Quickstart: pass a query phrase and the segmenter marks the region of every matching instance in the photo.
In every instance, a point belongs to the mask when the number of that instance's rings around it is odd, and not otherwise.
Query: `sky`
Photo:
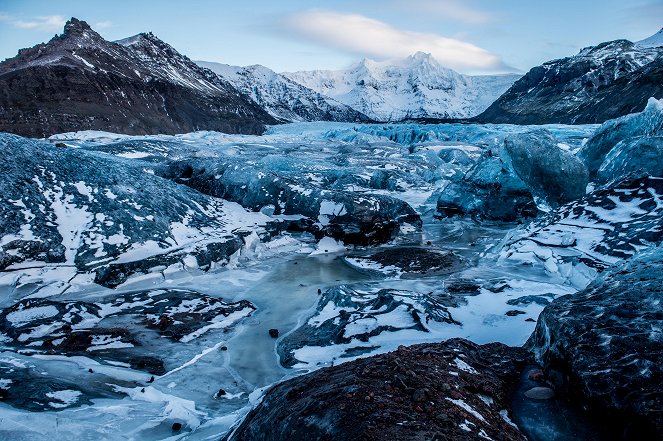
[[[430,53],[441,63],[462,73],[485,74],[508,72],[523,72],[546,61],[576,54],[582,47],[621,38],[637,41],[656,33],[663,25],[663,0],[301,0],[122,0],[104,1],[82,0],[0,0],[0,60],[15,56],[19,49],[47,41],[55,34],[61,33],[65,21],[72,16],[86,21],[106,39],[114,40],[149,31],[192,59],[242,65],[262,64],[279,72],[318,69],[342,69],[363,58],[382,60],[405,57],[418,51]]]

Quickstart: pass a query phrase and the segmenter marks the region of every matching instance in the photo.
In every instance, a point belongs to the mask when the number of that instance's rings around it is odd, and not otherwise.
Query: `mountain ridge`
[[[651,97],[659,99],[663,97],[663,42],[660,31],[655,35],[638,43],[623,39],[601,43],[581,49],[576,55],[549,61],[531,69],[473,121],[483,123],[546,124],[551,123],[574,124],[599,123],[628,114],[640,111]]]
[[[215,130],[233,133],[262,133],[266,125],[278,122],[249,98],[211,72],[200,67],[152,34],[142,34],[132,37],[135,44],[127,46],[105,40],[84,21],[73,18],[64,26],[64,32],[47,42],[19,51],[17,56],[0,63],[0,130],[33,137],[42,137],[57,133],[87,129],[112,131],[129,134],[183,133],[198,130]]]
[[[210,70],[232,84],[239,90],[249,96],[276,119],[290,122],[313,121],[361,122],[370,122],[370,118],[362,113],[346,105],[312,90],[264,66],[258,64],[244,67],[205,61],[196,61],[197,64]]]

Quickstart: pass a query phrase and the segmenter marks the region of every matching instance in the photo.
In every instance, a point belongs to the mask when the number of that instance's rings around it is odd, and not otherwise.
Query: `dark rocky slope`
[[[57,133],[90,129],[132,134],[180,133],[201,130],[214,130],[232,133],[262,133],[265,124],[275,124],[275,120],[248,97],[210,71],[197,65],[151,34],[141,34],[117,43],[106,41],[83,21],[73,18],[65,25],[64,33],[43,44],[19,51],[17,56],[0,63],[0,130],[32,137],[42,137]]]
[[[612,426],[619,439],[659,439],[663,434],[663,390],[661,386],[663,382],[663,339],[660,332],[663,327],[663,307],[661,300],[663,293],[663,249],[659,247],[642,254],[612,269],[582,292],[558,298],[545,308],[528,343],[544,366],[549,379],[573,399],[601,417],[603,422]]]
[[[442,343],[400,347],[397,351],[322,369],[310,374],[281,383],[270,390],[261,403],[227,439],[239,441],[258,440],[382,440],[525,440],[526,438],[508,418],[510,393],[519,379],[519,373],[531,358],[527,351],[498,344],[478,345],[462,339],[453,339]]]
[[[641,45],[625,40],[618,40],[583,49],[578,55],[548,62],[533,68],[474,120],[483,123],[545,124],[553,123],[574,124],[599,123],[641,110],[650,97],[663,98],[663,47]]]

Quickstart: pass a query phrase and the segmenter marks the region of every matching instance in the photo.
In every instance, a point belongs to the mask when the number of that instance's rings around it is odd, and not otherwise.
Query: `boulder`
[[[543,310],[533,334],[527,343],[543,366],[549,379],[572,400],[582,405],[612,427],[617,439],[659,439],[663,434],[663,390],[661,386],[663,379],[663,339],[660,332],[663,327],[663,306],[660,301],[663,294],[663,248],[658,246],[612,268],[581,292],[557,298]]]
[[[510,395],[519,379],[519,374],[531,356],[527,351],[497,343],[480,346],[463,339],[452,339],[442,343],[400,347],[397,351],[318,370],[312,373],[285,381],[269,390],[260,403],[226,439],[237,441],[262,440],[279,441],[349,439],[376,440],[507,440],[514,441],[527,439],[509,419]]]

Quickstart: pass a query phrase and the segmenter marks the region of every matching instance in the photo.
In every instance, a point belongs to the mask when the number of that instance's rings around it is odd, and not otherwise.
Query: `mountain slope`
[[[265,124],[275,124],[275,120],[250,99],[213,73],[200,67],[151,34],[143,34],[115,43],[105,40],[84,22],[73,18],[65,25],[64,33],[43,44],[19,51],[17,56],[0,63],[0,131],[7,131],[27,136],[40,137],[62,132],[92,129],[131,134],[179,133],[200,130],[213,130],[235,133],[261,133]]]
[[[376,62],[366,59],[346,70],[332,71],[306,71],[287,73],[283,75],[315,91],[333,98],[379,121],[395,121],[407,118],[463,118],[476,115],[487,108],[495,99],[510,87],[520,75],[468,76],[443,67],[429,54],[419,52],[403,60],[397,61]]]
[[[212,71],[226,80],[239,90],[250,97],[275,118],[286,121],[326,121],[349,122],[362,122],[371,120],[367,116],[331,98],[322,95],[261,65],[256,65],[245,67],[234,66],[213,62],[197,61],[199,65]]]
[[[663,45],[660,33],[635,44],[627,40],[618,40],[583,49],[577,55],[545,63],[532,69],[484,112],[475,119],[479,122],[488,123],[542,124],[549,123],[582,124],[587,123],[600,123],[623,115],[640,111],[650,97],[663,98]]]

